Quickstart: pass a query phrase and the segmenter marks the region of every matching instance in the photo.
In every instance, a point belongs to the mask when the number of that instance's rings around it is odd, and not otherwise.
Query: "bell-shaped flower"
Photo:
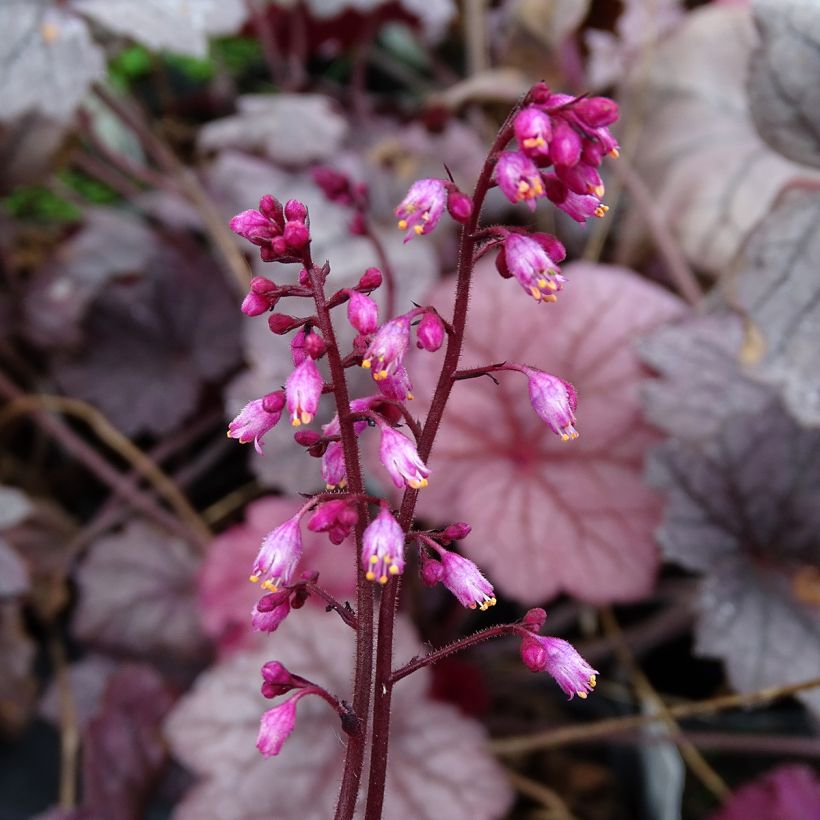
[[[228,427],[227,437],[236,439],[241,443],[248,443],[253,441],[255,449],[261,454],[263,450],[263,439],[266,433],[278,423],[281,417],[285,402],[285,396],[280,390],[262,398],[249,402],[231,422]]]
[[[362,364],[363,368],[372,370],[374,380],[378,381],[386,378],[400,365],[409,345],[410,331],[410,318],[405,314],[387,322],[379,328],[369,345],[363,357]]]
[[[447,204],[447,190],[444,182],[439,179],[421,179],[412,184],[407,194],[395,211],[399,229],[406,231],[405,242],[417,236],[429,233],[435,228],[444,212]]]
[[[532,406],[538,416],[564,441],[578,438],[579,434],[575,427],[576,420],[574,415],[577,405],[577,395],[573,386],[564,380],[533,368],[525,367],[521,369],[528,378],[529,395]]]
[[[288,408],[293,426],[310,423],[315,416],[324,385],[324,381],[313,359],[307,356],[292,372],[288,378],[285,386]]]
[[[275,593],[279,587],[290,583],[303,552],[299,513],[265,536],[253,567],[250,580],[255,583],[264,578],[262,587]]]
[[[496,164],[495,173],[495,179],[504,194],[512,203],[525,202],[531,210],[535,210],[535,200],[546,195],[540,171],[531,159],[521,152],[513,151],[507,151],[502,153]]]
[[[533,672],[546,671],[553,677],[561,688],[571,700],[575,694],[585,699],[596,685],[598,672],[587,663],[569,642],[558,638],[528,634],[522,640],[520,651],[523,662]]]
[[[387,470],[395,486],[400,489],[406,487],[414,489],[419,489],[427,486],[430,471],[419,456],[415,445],[402,434],[385,424],[381,424],[380,459]]]
[[[383,504],[380,512],[364,531],[361,558],[362,567],[368,580],[386,584],[390,576],[401,574],[404,568],[404,547],[405,535],[400,526],[385,504]]]

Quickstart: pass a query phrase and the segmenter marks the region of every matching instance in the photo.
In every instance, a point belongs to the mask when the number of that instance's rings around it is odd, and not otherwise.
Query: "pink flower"
[[[495,180],[507,198],[514,204],[525,200],[531,210],[535,211],[535,199],[544,196],[545,192],[540,172],[532,160],[522,153],[513,151],[507,151],[502,154],[497,163],[495,171]]]
[[[374,300],[354,290],[347,290],[349,300],[347,310],[348,319],[351,325],[361,334],[371,334],[375,332],[378,326],[378,308]]]
[[[280,390],[262,398],[249,402],[228,426],[228,437],[238,439],[240,443],[254,442],[255,449],[261,454],[263,450],[263,439],[266,433],[279,422],[285,402],[285,396]]]
[[[612,124],[618,119],[619,113],[618,103],[608,98],[602,97],[587,97],[578,100],[572,108],[573,112],[582,123],[594,129],[598,129]]]
[[[428,311],[423,316],[416,330],[416,335],[419,348],[432,352],[437,351],[441,346],[444,340],[445,330],[444,325],[438,314],[432,311]]]
[[[270,633],[274,632],[290,612],[290,591],[281,590],[263,596],[256,603],[251,613],[251,622],[253,629],[257,631]]]
[[[569,189],[567,185],[559,179],[557,175],[545,174],[544,179],[546,195],[553,203],[577,222],[582,223],[592,216],[600,218],[604,216],[608,210],[608,206],[601,203],[598,197],[592,194],[580,195]]]
[[[313,359],[308,357],[294,369],[288,378],[285,386],[289,411],[292,425],[297,426],[310,423],[315,416],[324,384],[323,379]]]
[[[371,581],[377,580],[381,584],[386,584],[390,575],[402,574],[404,567],[404,532],[385,504],[383,504],[380,512],[364,531],[361,563],[367,579]]]
[[[231,218],[230,227],[234,232],[260,247],[260,255],[263,261],[291,261],[296,259],[291,249],[296,245],[289,245],[284,234],[286,227],[286,214],[280,202],[271,196],[267,195],[260,200],[259,210],[246,210]],[[293,227],[289,231],[293,240]]]
[[[496,599],[492,585],[482,574],[473,562],[454,552],[438,548],[443,569],[441,581],[444,585],[457,599],[462,606],[474,609],[478,606],[483,611],[496,604]]]
[[[307,207],[301,202],[297,200],[290,200],[285,204],[284,213],[286,220],[283,231],[283,237],[288,247],[295,251],[300,251],[311,241],[307,222],[308,216]]]
[[[576,420],[574,414],[577,404],[577,396],[574,387],[565,381],[542,371],[526,367],[521,370],[528,376],[529,393],[532,406],[538,416],[564,441],[578,438],[579,434],[574,426]]]
[[[399,365],[394,371],[385,378],[377,381],[377,385],[380,392],[384,397],[394,401],[403,402],[414,398],[412,393],[413,387],[406,369],[403,365]]]
[[[556,168],[557,177],[567,186],[571,192],[580,195],[592,195],[600,199],[605,194],[605,188],[601,177],[596,168],[586,162],[582,161],[571,167],[560,166]]]
[[[373,369],[373,378],[377,381],[384,379],[400,365],[409,345],[410,327],[410,321],[407,315],[401,315],[381,326],[367,348],[361,366],[366,369]],[[378,364],[373,368],[373,360]]]
[[[345,499],[332,500],[320,505],[310,518],[307,525],[308,529],[313,532],[327,532],[332,543],[341,544],[358,521],[358,511],[355,504]]]
[[[572,699],[575,694],[584,699],[594,689],[598,672],[584,660],[570,643],[561,639],[531,634],[523,637],[520,650],[523,662],[533,672],[546,671],[553,677],[564,692]]]
[[[451,217],[458,223],[463,224],[469,221],[473,211],[473,202],[471,197],[454,187],[449,190],[447,201],[447,209]]]
[[[562,119],[558,119],[554,124],[553,134],[549,149],[549,155],[556,166],[566,166],[570,167],[576,165],[580,160],[583,147],[582,138],[569,123]]]
[[[259,315],[273,308],[279,297],[277,286],[274,282],[264,277],[255,277],[250,281],[249,291],[242,303],[241,308],[242,312],[251,317]]]
[[[552,136],[552,126],[550,116],[535,106],[527,106],[517,113],[513,122],[514,132],[520,148],[527,156],[535,158],[549,156],[549,143]]]
[[[548,255],[544,242],[539,242],[536,237],[518,233],[509,233],[504,240],[502,254],[498,264],[515,277],[523,289],[537,301],[556,302],[556,292],[560,290],[564,280],[555,261]],[[562,246],[556,240],[556,244],[563,250]]]
[[[429,233],[435,228],[444,212],[447,202],[447,192],[444,182],[438,179],[422,179],[413,183],[405,197],[395,211],[399,229],[407,231],[404,242],[407,242],[415,236]]]
[[[306,679],[291,674],[283,664],[277,661],[269,661],[262,666],[261,673],[264,681],[261,689],[262,695],[269,699],[285,694],[295,688],[303,688],[307,683]]]
[[[278,587],[290,584],[303,551],[300,526],[300,513],[297,514],[265,536],[253,567],[250,580],[255,583],[265,577],[261,587],[276,593]]]
[[[380,459],[387,470],[395,486],[400,489],[406,487],[414,489],[419,489],[427,486],[430,472],[420,458],[414,444],[403,435],[385,424],[381,424]]]
[[[296,716],[296,705],[301,697],[312,693],[306,689],[298,692],[289,699],[267,711],[262,715],[256,746],[263,755],[267,757],[278,755],[287,739],[295,728]]]
[[[328,490],[339,489],[343,489],[347,484],[346,469],[343,448],[340,441],[332,441],[328,446],[322,457],[322,476]]]

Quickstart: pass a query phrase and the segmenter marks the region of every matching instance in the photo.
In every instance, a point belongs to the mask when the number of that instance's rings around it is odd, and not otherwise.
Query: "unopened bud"
[[[450,540],[460,540],[468,536],[471,531],[471,526],[464,522],[457,522],[448,526],[442,533],[444,537]]]
[[[281,335],[290,331],[300,326],[302,322],[289,315],[278,313],[274,313],[269,316],[268,321],[270,329],[274,334]]]
[[[311,358],[316,359],[320,358],[326,352],[326,344],[322,336],[313,331],[306,335],[304,342],[304,350]]]
[[[524,628],[531,632],[538,633],[543,627],[547,617],[547,614],[545,610],[541,608],[531,608],[524,616],[521,623]]]
[[[381,272],[377,267],[372,267],[367,269],[360,279],[357,288],[360,290],[372,290],[377,288],[381,285],[383,277]]]
[[[284,215],[288,221],[303,222],[307,219],[308,211],[306,206],[299,200],[292,199],[287,201],[284,208]]]
[[[309,447],[316,444],[321,438],[321,434],[313,430],[301,430],[293,434],[295,442],[304,447]]]
[[[453,189],[448,193],[447,208],[450,215],[455,221],[464,224],[469,220],[472,214],[473,208],[473,203],[470,197],[457,189]]]
[[[416,332],[418,347],[431,352],[437,351],[441,346],[444,340],[445,330],[442,320],[435,312],[429,311],[422,318]]]

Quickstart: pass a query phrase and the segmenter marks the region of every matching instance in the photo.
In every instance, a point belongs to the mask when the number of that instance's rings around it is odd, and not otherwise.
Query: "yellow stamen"
[[[299,418],[294,417],[291,422],[292,426],[295,427],[301,426],[301,422]]]
[[[422,235],[424,230],[424,226],[422,225],[416,224],[413,229],[417,236],[418,235]]]
[[[590,686],[595,687],[597,683],[596,675],[591,675],[589,679]]]
[[[258,583],[260,576],[255,574],[253,574],[249,576],[249,581],[253,583]]]
[[[600,198],[605,194],[605,188],[603,184],[601,184],[594,186],[589,186],[590,193],[595,195]]]
[[[570,435],[569,435],[566,433],[562,433],[561,436],[562,441],[564,441],[566,442],[570,440]]]
[[[397,565],[394,564],[390,566],[389,571],[391,575],[396,575],[399,573],[399,569]]]
[[[374,581],[375,579],[375,573],[371,570],[369,570],[366,574],[366,580],[370,581]]]
[[[522,143],[522,147],[527,148],[535,148],[546,144],[545,140],[541,136],[524,139]]]
[[[270,591],[271,592],[276,592],[278,588],[269,578],[262,583],[262,588]]]
[[[425,488],[427,487],[429,482],[426,478],[422,478],[420,482],[420,484],[421,488]]]
[[[412,393],[408,393],[407,396],[407,400],[412,400],[414,399],[414,395]]]
[[[369,359],[364,359],[361,364],[362,368],[366,369],[370,369],[371,367],[371,360]]]
[[[620,153],[617,147],[613,147],[610,151],[609,154],[611,157],[617,159],[620,155]]]
[[[389,555],[384,557],[384,563],[390,565],[393,560],[393,558]]]
[[[408,226],[408,224],[407,220],[403,219],[402,219],[397,222],[397,227],[402,230],[406,230]]]
[[[386,575],[382,575],[379,579],[379,583],[383,585],[385,585],[386,584],[388,580],[388,576]]]
[[[558,289],[558,285],[555,281],[551,280],[547,280],[545,286],[549,289],[553,291],[559,290]]]
[[[301,422],[304,424],[309,424],[313,418],[313,414],[303,410],[301,413]]]
[[[539,289],[534,286],[530,286],[530,292],[532,296],[536,301],[540,301],[543,295]]]
[[[601,218],[609,211],[609,207],[601,203],[595,210],[594,215],[597,217]]]
[[[544,278],[539,278],[541,279],[537,280],[537,284],[539,288],[543,288],[547,287],[548,281],[548,280]]]
[[[373,555],[374,556],[371,556],[369,560],[371,564],[375,564],[378,563],[378,559],[379,560],[377,556]]]
[[[543,301],[546,302],[557,302],[557,298],[558,297],[553,294],[548,294],[550,295],[544,295],[543,297]]]
[[[583,691],[577,691],[576,693],[580,698],[585,699],[587,698],[587,692]]]
[[[496,605],[497,601],[496,597],[494,595],[493,597],[489,599],[489,605],[493,606]]]

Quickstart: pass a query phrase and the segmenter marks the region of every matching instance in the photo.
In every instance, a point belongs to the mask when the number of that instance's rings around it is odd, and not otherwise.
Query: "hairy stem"
[[[351,820],[359,789],[363,764],[372,672],[373,618],[373,586],[365,581],[358,562],[367,515],[366,500],[360,500],[360,516],[355,528],[355,570],[357,582],[357,608],[356,659],[354,681],[353,710],[359,719],[360,729],[358,733],[349,737],[345,757],[343,777],[335,816],[336,820]],[[324,272],[313,266],[310,256],[306,254],[305,267],[309,272],[318,323],[327,347],[327,356],[340,425],[341,438],[350,493],[363,496],[364,488],[345,372],[342,362],[324,291]]]
[[[452,323],[453,332],[448,335],[446,353],[435,391],[418,446],[418,454],[424,462],[428,460],[454,380],[459,361],[464,338],[476,240],[474,236],[485,197],[492,183],[492,175],[497,155],[512,138],[512,118],[518,109],[516,105],[501,128],[488,154],[474,190],[472,215],[461,231],[459,249],[456,292]],[[365,820],[380,820],[384,799],[393,679],[392,666],[392,654],[394,623],[400,585],[398,578],[393,578],[383,589],[379,615],[373,714],[373,734],[368,792]],[[418,491],[407,488],[402,499],[398,520],[405,533],[411,528]]]

